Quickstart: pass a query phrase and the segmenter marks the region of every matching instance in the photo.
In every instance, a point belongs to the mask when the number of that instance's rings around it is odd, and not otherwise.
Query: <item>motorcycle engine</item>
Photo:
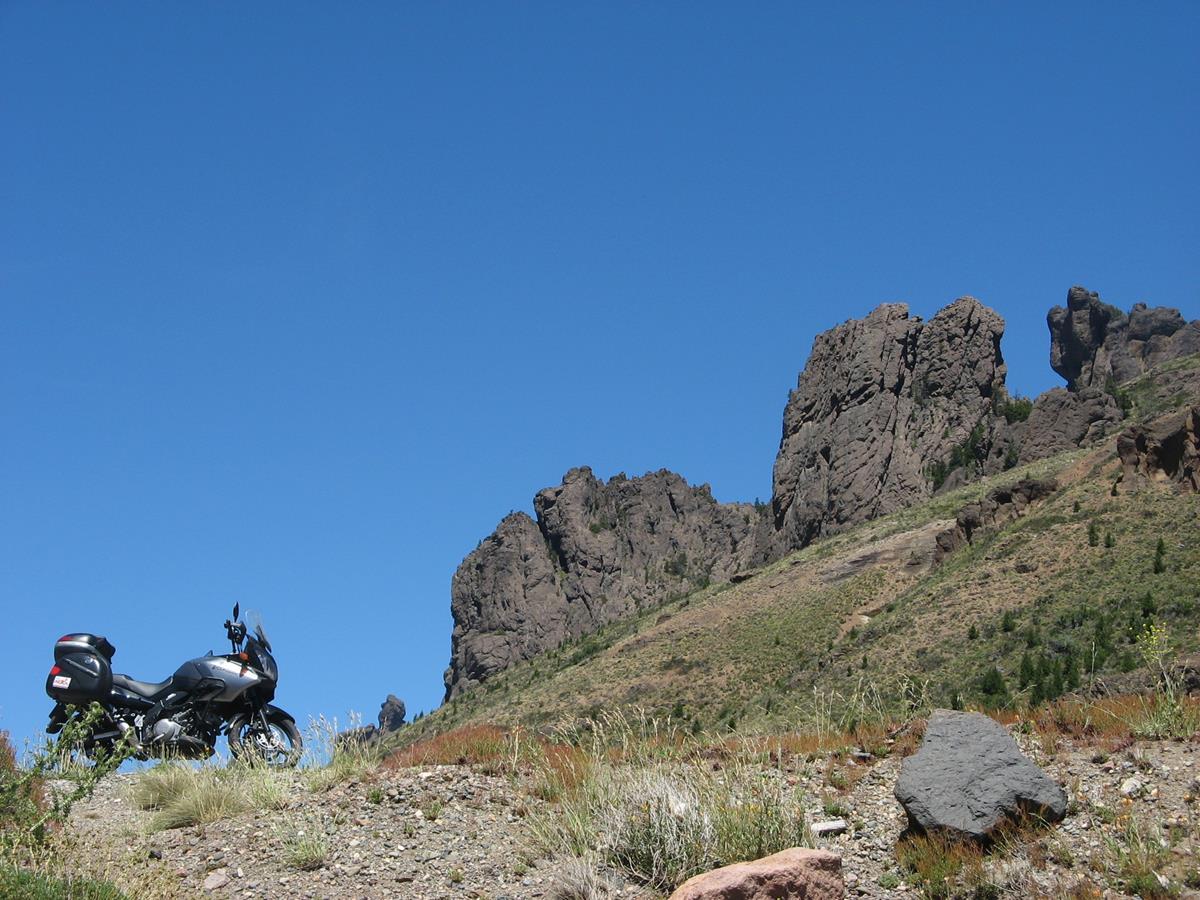
[[[163,718],[155,722],[151,731],[151,740],[156,743],[172,743],[178,740],[183,732],[182,726],[172,718]]]

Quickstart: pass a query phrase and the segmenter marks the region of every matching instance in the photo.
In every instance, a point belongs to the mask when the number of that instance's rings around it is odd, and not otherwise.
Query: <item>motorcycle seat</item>
[[[126,675],[114,673],[112,677],[113,685],[125,689],[146,699],[155,700],[171,686],[173,678],[169,678],[165,681],[160,683],[152,683],[137,681]]]

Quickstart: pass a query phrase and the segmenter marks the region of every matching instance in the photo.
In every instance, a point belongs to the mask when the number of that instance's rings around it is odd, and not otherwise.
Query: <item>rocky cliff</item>
[[[452,580],[451,599],[454,622],[451,663],[445,677],[448,698],[493,673],[626,616],[716,580],[725,580],[751,563],[758,515],[753,505],[716,503],[707,486],[691,487],[681,476],[665,470],[633,479],[620,474],[604,484],[586,467],[570,470],[559,486],[541,491],[534,499],[535,520],[524,513],[513,513],[463,561]]]
[[[569,471],[559,486],[541,491],[534,499],[534,516],[513,513],[465,559],[452,580],[452,658],[445,677],[448,698],[498,671],[713,580],[727,580],[809,543],[815,538],[894,511],[964,481],[1096,441],[1117,431],[1125,415],[1118,386],[1164,363],[1200,351],[1200,322],[1187,323],[1177,310],[1138,304],[1127,315],[1080,286],[1070,289],[1066,305],[1048,313],[1051,365],[1068,384],[1016,405],[1005,390],[1006,367],[1000,350],[1004,319],[974,298],[963,296],[925,322],[901,304],[888,304],[815,337],[809,359],[786,403],[770,507],[761,512],[745,504],[717,504],[706,486],[693,487],[666,470],[631,479],[621,475],[604,484],[585,467]]]
[[[817,536],[891,512],[931,494],[947,470],[979,453],[992,428],[993,408],[1003,395],[1005,368],[999,347],[1005,324],[999,315],[973,298],[964,296],[926,322],[910,316],[905,304],[882,305],[864,319],[853,320],[818,336],[785,410],[782,440],[774,468],[772,507],[776,553],[801,547]]]

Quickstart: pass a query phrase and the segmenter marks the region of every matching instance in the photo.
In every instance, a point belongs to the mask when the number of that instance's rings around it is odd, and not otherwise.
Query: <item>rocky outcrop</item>
[[[757,532],[757,511],[749,504],[718,504],[707,486],[690,487],[680,475],[664,470],[636,478],[617,475],[605,484],[586,467],[569,470],[561,485],[541,491],[534,499],[535,520],[523,513],[512,514],[462,562],[452,581],[452,661],[445,678],[448,697],[492,674],[614,621],[688,592],[713,580],[726,580],[750,564]]]
[[[782,897],[797,900],[839,900],[845,895],[841,857],[829,851],[800,848],[792,848],[755,861],[737,863],[695,876],[686,881],[671,894],[669,900],[777,900]]]
[[[1114,396],[1106,391],[1089,387],[1076,392],[1061,388],[1054,388],[1038,397],[1028,418],[1016,431],[1016,440],[1019,446],[1018,461],[1023,464],[1082,446],[1090,446],[1109,434],[1118,426],[1124,415]]]
[[[406,707],[403,701],[393,694],[389,694],[383,703],[377,720],[378,724],[370,724],[344,732],[337,737],[338,746],[350,743],[367,744],[376,742],[384,736],[399,730],[405,725]]]
[[[918,832],[940,832],[982,841],[989,840],[1000,826],[1031,816],[1044,821],[1061,821],[1066,814],[1067,798],[1062,788],[1024,755],[1004,727],[983,714],[938,709],[930,718],[921,747],[915,755],[904,760],[894,793],[908,815],[910,828]]]
[[[1177,484],[1184,491],[1200,492],[1200,405],[1191,407],[1183,416],[1176,416],[1152,426],[1134,426],[1122,433],[1117,440],[1117,450],[1122,466],[1121,486],[1127,489],[1149,482],[1165,482]]]
[[[933,494],[937,479],[931,476],[931,467],[950,465],[955,456],[985,457],[985,440],[994,426],[992,409],[1003,388],[1005,368],[999,347],[1005,324],[999,315],[974,299],[964,296],[926,322],[910,317],[905,304],[883,305],[862,320],[853,320],[816,337],[808,362],[785,408],[783,435],[774,470],[773,509],[777,552],[803,546],[818,536],[894,511]]]
[[[1051,336],[1051,367],[1067,381],[1069,391],[1075,392],[1088,387],[1103,389],[1110,383],[1120,384],[1139,377],[1151,368],[1180,357],[1200,352],[1200,320],[1187,323],[1177,309],[1136,304],[1128,314],[1113,306],[1101,302],[1097,293],[1075,285],[1068,293],[1066,307],[1053,307],[1046,317]]]
[[[1077,447],[1093,445],[1114,431],[1126,414],[1116,398],[1118,386],[1138,378],[1151,369],[1178,358],[1200,352],[1200,321],[1186,322],[1177,309],[1136,304],[1128,314],[1101,301],[1098,294],[1076,285],[1069,290],[1066,307],[1054,306],[1046,316],[1051,340],[1051,367],[1067,381],[1066,389],[1056,388],[1037,397],[1028,421],[1013,429],[1008,437],[1021,464]]]
[[[1058,487],[1053,480],[1024,479],[1011,486],[1001,487],[991,491],[981,500],[963,507],[956,517],[955,524],[937,535],[933,563],[939,562],[951,553],[973,542],[977,533],[984,530],[995,530],[1024,515],[1029,507],[1051,495]]]

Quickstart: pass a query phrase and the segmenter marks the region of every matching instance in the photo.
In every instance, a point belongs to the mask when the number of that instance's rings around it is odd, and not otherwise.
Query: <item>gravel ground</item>
[[[146,895],[269,898],[535,898],[560,896],[558,887],[574,881],[572,861],[539,859],[531,849],[529,816],[546,808],[511,779],[485,775],[467,767],[440,766],[424,769],[380,772],[363,781],[341,784],[324,793],[310,793],[296,775],[294,799],[286,809],[243,816],[213,824],[150,833],[149,814],[132,808],[126,798],[133,775],[113,776],[72,813],[74,849],[136,895]],[[1072,804],[1066,822],[989,856],[984,864],[988,880],[1009,897],[1123,897],[1120,848],[1126,845],[1130,816],[1159,848],[1162,896],[1200,897],[1187,883],[1189,873],[1198,873],[1196,800],[1200,795],[1200,751],[1189,742],[1140,742],[1112,753],[1064,742],[1047,754],[1036,735],[1014,734],[1023,748],[1066,788]],[[844,834],[814,840],[816,845],[842,854],[848,896],[870,898],[917,896],[920,890],[903,883],[894,848],[906,824],[903,811],[891,794],[902,761],[895,757],[862,759],[825,756],[784,768],[788,777],[808,798],[811,822],[843,816],[849,825]],[[289,862],[285,841],[302,831],[324,833],[329,850],[322,866],[306,871]],[[655,894],[610,874],[604,897],[652,898]]]

